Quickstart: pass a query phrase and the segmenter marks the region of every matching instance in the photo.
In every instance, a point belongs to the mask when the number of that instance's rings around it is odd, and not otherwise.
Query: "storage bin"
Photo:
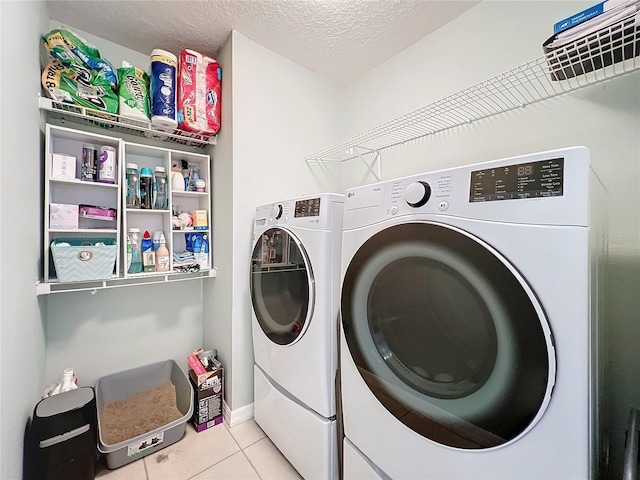
[[[62,282],[73,282],[111,279],[114,271],[118,245],[115,239],[111,238],[58,238],[51,243],[51,250],[58,280]],[[70,246],[60,246],[61,241],[70,244]],[[97,246],[95,244],[100,242],[105,244]]]
[[[187,422],[193,415],[193,390],[187,377],[173,359],[156,363],[108,375],[99,379],[95,386],[98,415],[98,450],[105,455],[107,465],[109,469],[117,468],[153,453],[176,442],[182,438],[185,432]],[[176,406],[183,416],[178,419],[163,426],[132,438],[115,444],[107,444],[103,441],[101,425],[101,413],[106,403],[118,400],[122,400],[163,385],[168,379],[175,385],[176,395]]]

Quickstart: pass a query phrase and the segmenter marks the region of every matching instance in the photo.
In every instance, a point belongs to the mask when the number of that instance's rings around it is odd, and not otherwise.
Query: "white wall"
[[[37,96],[40,90],[39,35],[48,25],[45,2],[0,2],[0,43],[2,47],[0,82],[2,90],[0,95],[1,153],[0,204],[2,208],[0,222],[0,383],[0,479],[17,479],[22,477],[23,436],[27,421],[41,395],[44,382],[45,346],[44,321],[47,306],[35,296],[35,286],[40,274],[41,226],[41,142]]]
[[[573,145],[585,145],[591,149],[593,166],[609,189],[609,267],[606,322],[610,360],[605,397],[611,400],[612,478],[619,478],[626,423],[630,406],[640,404],[638,381],[640,374],[640,301],[638,295],[640,280],[640,72],[628,76],[468,126],[449,131],[383,152],[382,169],[384,179],[465,164]],[[542,55],[541,43],[552,34],[552,26],[556,21],[593,3],[589,1],[572,2],[538,1],[503,2],[485,1],[396,56],[350,84],[342,92],[344,131],[352,134],[379,124],[456,92]],[[347,186],[375,180],[370,176],[363,176],[363,166],[351,162],[345,169]]]
[[[220,172],[225,178],[216,178],[215,182],[232,182],[232,196],[223,207],[232,209],[232,216],[224,215],[225,221],[216,218],[216,228],[232,231],[232,251],[215,252],[217,256],[232,255],[232,272],[218,272],[214,287],[231,294],[231,309],[225,308],[224,318],[214,319],[207,314],[207,322],[219,320],[232,323],[232,377],[227,376],[227,389],[231,381],[232,397],[226,399],[233,411],[253,402],[253,356],[251,334],[251,306],[248,281],[252,241],[252,224],[256,206],[266,203],[309,193],[317,193],[323,190],[334,191],[335,186],[329,177],[319,175],[307,166],[304,160],[305,155],[337,137],[336,121],[338,110],[336,87],[304,68],[261,46],[237,32],[233,32],[231,52],[232,71],[231,90],[233,108],[232,141],[233,171]],[[225,158],[217,157],[216,161],[231,161],[231,157]]]
[[[213,150],[212,165],[212,222],[214,226],[212,237],[213,264],[217,269],[217,278],[205,281],[203,301],[204,321],[204,335],[203,345],[205,349],[216,349],[218,358],[224,365],[224,396],[226,404],[231,407],[233,391],[231,387],[233,375],[232,351],[233,263],[233,181],[233,89],[232,35],[220,50],[216,59],[222,68],[221,128],[217,136],[217,144]]]
[[[186,357],[202,344],[202,285],[199,280],[176,283],[129,287],[98,291],[94,296],[87,292],[56,294],[50,295],[48,301],[46,349],[46,381],[50,383],[58,378],[65,367],[73,367],[81,385],[94,385],[101,376],[146,364],[173,358],[182,369],[186,371]]]

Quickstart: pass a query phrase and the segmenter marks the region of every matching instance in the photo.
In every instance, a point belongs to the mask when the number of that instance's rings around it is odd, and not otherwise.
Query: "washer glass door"
[[[385,407],[403,423],[423,436],[447,446],[465,449],[483,449],[505,444],[526,433],[539,419],[548,403],[555,376],[555,356],[548,324],[534,294],[516,270],[496,251],[482,241],[459,229],[441,224],[416,222],[394,226],[377,233],[361,246],[349,264],[343,283],[341,313],[344,334],[351,354],[361,375],[372,392]]]
[[[284,228],[272,228],[265,231],[257,240],[253,250],[250,287],[254,312],[260,326],[269,339],[278,345],[290,345],[300,339],[306,330],[313,310],[314,282],[310,264],[304,248],[296,237]]]

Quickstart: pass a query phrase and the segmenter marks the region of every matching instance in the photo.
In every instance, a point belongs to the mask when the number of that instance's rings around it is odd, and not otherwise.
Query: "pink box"
[[[116,215],[116,210],[111,208],[103,207],[98,207],[86,205],[79,205],[79,217],[84,218],[89,218],[93,219],[111,221],[115,221]]]

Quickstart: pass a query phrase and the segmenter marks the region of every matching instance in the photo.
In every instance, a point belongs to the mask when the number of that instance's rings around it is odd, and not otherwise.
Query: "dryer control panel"
[[[254,228],[266,228],[280,225],[284,226],[301,227],[316,230],[333,230],[336,222],[341,222],[344,197],[338,194],[330,194],[325,193],[293,199],[289,199],[257,207],[254,219]]]

